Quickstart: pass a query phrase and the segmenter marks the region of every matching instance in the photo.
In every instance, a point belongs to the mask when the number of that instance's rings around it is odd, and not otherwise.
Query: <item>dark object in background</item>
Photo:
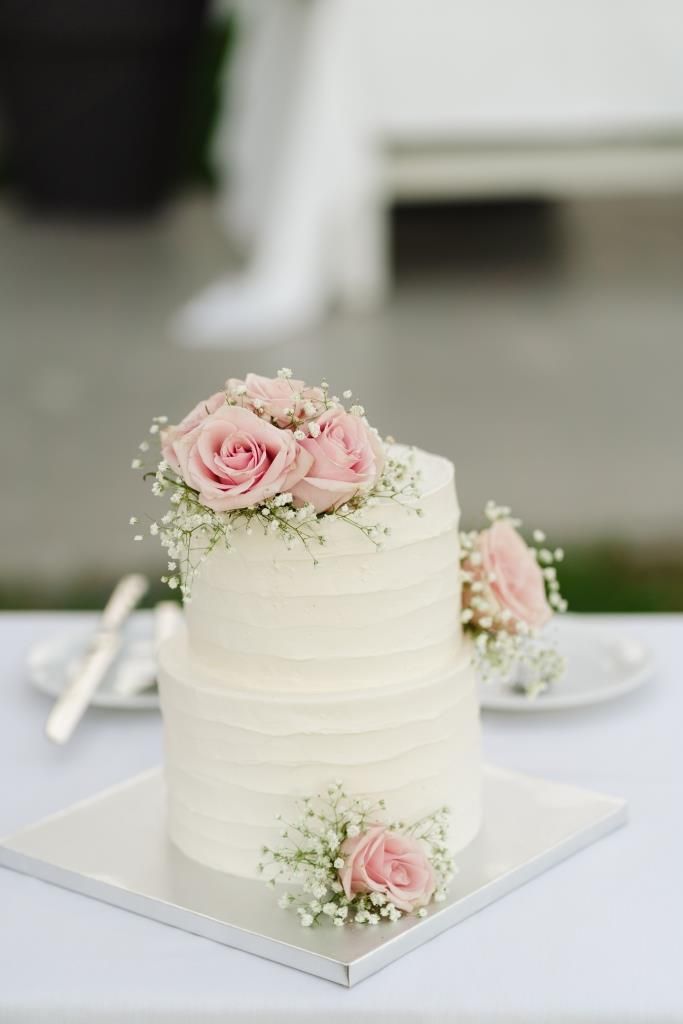
[[[400,203],[393,208],[391,218],[393,267],[395,279],[402,280],[418,275],[457,271],[459,275],[478,275],[482,270],[497,271],[507,275],[528,271],[555,272],[562,257],[562,236],[558,228],[557,205],[545,199],[511,199],[443,201]]]
[[[101,215],[147,212],[159,206],[176,173],[180,120],[193,58],[206,6],[205,0],[67,0],[0,0],[0,98],[5,114],[13,177],[26,201],[45,210]]]

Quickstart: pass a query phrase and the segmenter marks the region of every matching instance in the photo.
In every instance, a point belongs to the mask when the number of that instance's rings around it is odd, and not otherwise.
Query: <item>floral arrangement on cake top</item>
[[[347,924],[376,925],[382,920],[395,921],[408,914],[425,917],[429,903],[444,901],[455,868],[447,847],[448,811],[443,809],[409,826],[400,821],[385,825],[381,820],[386,805],[382,799],[376,804],[348,795],[340,781],[329,786],[326,794],[304,799],[300,804],[301,814],[297,821],[287,825],[278,815],[283,845],[277,848],[263,847],[259,870],[272,888],[279,882],[295,884],[300,888],[297,895],[285,891],[278,900],[281,909],[295,908],[302,926],[309,927],[328,919],[337,927]]]
[[[480,672],[485,679],[493,674],[507,676],[517,672],[516,685],[530,696],[536,696],[562,675],[565,665],[562,657],[541,631],[550,621],[554,612],[566,612],[568,602],[561,596],[556,566],[565,557],[561,548],[549,549],[545,535],[540,529],[533,532],[534,545],[528,546],[519,532],[521,521],[512,517],[511,508],[488,501],[485,512],[490,525],[481,531],[463,532],[460,537],[461,553],[462,608],[461,620],[466,631],[473,637],[475,654]]]
[[[357,513],[384,498],[405,503],[420,515],[413,501],[418,495],[418,476],[412,456],[396,458],[366,418],[364,407],[356,402],[347,409],[340,397],[331,394],[327,381],[315,387],[293,378],[291,369],[283,368],[274,379],[249,373],[244,380],[229,378],[222,389],[196,405],[177,425],[170,425],[166,416],[155,417],[149,432],[160,440],[162,460],[147,468],[143,456],[150,451],[150,441],[143,441],[131,467],[152,478],[152,493],[169,498],[171,508],[149,526],[150,534],[158,536],[168,555],[168,573],[161,579],[189,600],[192,581],[201,563],[220,542],[230,551],[232,533],[240,528],[251,534],[254,528],[279,536],[288,548],[300,544],[315,557],[315,547],[326,543],[325,526],[330,519],[342,520],[359,530],[379,548],[389,528],[370,523]],[[131,527],[138,524],[137,516],[130,518]],[[342,398],[352,399],[352,392],[345,391]]]

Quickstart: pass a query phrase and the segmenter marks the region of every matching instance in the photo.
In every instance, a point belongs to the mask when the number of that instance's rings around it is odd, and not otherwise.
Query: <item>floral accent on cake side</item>
[[[300,804],[300,817],[294,823],[284,823],[279,815],[283,845],[277,848],[263,847],[259,870],[273,889],[278,882],[297,885],[297,894],[286,891],[277,900],[282,909],[295,909],[302,926],[309,927],[323,922],[326,918],[339,927],[346,924],[375,925],[384,920],[396,921],[405,915],[425,916],[430,902],[443,902],[455,869],[447,844],[449,812],[445,808],[410,825],[403,822],[382,823],[386,803],[382,799],[375,804],[348,794],[340,781],[329,786],[326,794],[304,799]]]
[[[534,546],[527,545],[519,531],[521,521],[512,517],[510,508],[489,500],[484,511],[491,525],[480,531],[464,532],[460,534],[462,598],[461,620],[466,632],[472,636],[478,668],[485,679],[492,675],[507,676],[517,672],[516,684],[530,696],[536,696],[562,675],[565,661],[542,631],[556,612],[566,612],[567,603],[560,593],[556,564],[562,561],[564,554],[561,548],[550,550],[543,531],[535,530],[533,534]]]
[[[291,369],[283,368],[274,379],[249,373],[244,379],[229,378],[222,389],[196,405],[178,424],[170,425],[166,416],[155,417],[149,432],[160,442],[161,460],[149,467],[144,464],[151,441],[143,441],[131,466],[152,480],[152,494],[169,499],[170,508],[149,526],[149,533],[159,538],[168,555],[168,572],[161,578],[172,589],[180,589],[185,600],[190,600],[192,581],[201,564],[219,543],[231,550],[231,535],[239,529],[250,535],[255,528],[280,538],[288,549],[302,544],[316,562],[315,550],[326,543],[325,526],[334,519],[348,523],[379,548],[390,530],[358,514],[383,499],[395,501],[421,515],[415,501],[419,496],[419,478],[412,452],[398,458],[367,420],[363,406],[355,402],[347,409],[340,397],[331,394],[327,381],[313,387],[293,377]],[[138,527],[138,517],[131,517],[130,526]],[[344,400],[353,398],[351,391],[343,392]],[[137,531],[133,539],[141,541],[144,535]]]

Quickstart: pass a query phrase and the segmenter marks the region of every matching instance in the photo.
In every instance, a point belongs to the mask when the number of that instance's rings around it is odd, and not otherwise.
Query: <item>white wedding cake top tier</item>
[[[458,515],[452,464],[446,459],[420,452],[417,456],[423,494],[412,510],[391,500],[381,501],[360,513],[390,530],[379,552],[363,533],[341,520],[333,520],[325,534],[326,544],[312,554],[301,546],[289,550],[261,531],[234,534],[232,551],[215,549],[198,575],[187,610],[188,637],[192,655],[206,667],[218,673],[225,683],[251,689],[321,692],[338,689],[362,689],[440,672],[452,666],[460,648],[458,565]]]

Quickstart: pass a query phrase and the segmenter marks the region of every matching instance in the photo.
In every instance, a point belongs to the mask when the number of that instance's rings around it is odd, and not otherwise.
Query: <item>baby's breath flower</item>
[[[346,894],[338,874],[344,867],[344,858],[334,855],[343,838],[376,822],[384,807],[383,799],[374,804],[365,799],[358,799],[348,794],[340,780],[330,784],[324,796],[306,797],[301,802],[301,817],[285,830],[287,843],[277,849],[263,848],[263,872],[271,885],[276,881],[296,881],[302,893],[296,896],[286,891],[280,897],[277,904],[284,909],[294,907],[302,926],[309,927],[326,917],[337,927],[342,927],[347,921],[375,927],[381,920],[397,921],[402,915],[384,892]],[[392,831],[400,831],[423,843],[431,861],[437,882],[436,893],[444,891],[453,872],[453,865],[447,852],[445,809],[439,808],[435,813],[409,827],[399,822],[389,826]]]

